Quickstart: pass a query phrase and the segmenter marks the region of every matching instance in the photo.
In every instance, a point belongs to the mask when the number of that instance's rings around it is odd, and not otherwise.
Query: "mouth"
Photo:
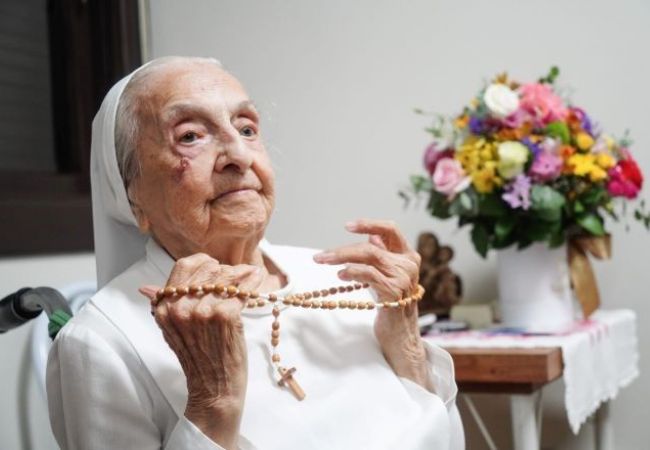
[[[215,201],[221,200],[227,198],[233,198],[241,196],[247,195],[258,192],[258,190],[253,188],[237,188],[239,189],[234,189],[226,191],[218,195],[214,200]]]

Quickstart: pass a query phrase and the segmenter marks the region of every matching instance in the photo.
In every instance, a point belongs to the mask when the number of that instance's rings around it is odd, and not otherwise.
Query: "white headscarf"
[[[115,145],[115,118],[120,97],[129,81],[136,72],[148,64],[145,64],[116,83],[106,95],[93,121],[92,128],[91,157],[91,184],[95,250],[97,274],[97,286],[99,290],[108,282],[144,255],[147,236],[140,233],[129,203],[123,181],[118,166]]]

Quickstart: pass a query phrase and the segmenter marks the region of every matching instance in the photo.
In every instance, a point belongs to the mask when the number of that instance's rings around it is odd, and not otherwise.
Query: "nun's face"
[[[199,252],[207,252],[216,244],[227,245],[229,240],[258,239],[262,237],[274,206],[274,176],[268,156],[260,137],[258,113],[240,83],[233,77],[213,64],[193,63],[172,67],[152,77],[144,103],[148,107],[143,113],[144,130],[140,130],[138,156],[142,170],[130,189],[140,226],[151,232],[176,258]]]

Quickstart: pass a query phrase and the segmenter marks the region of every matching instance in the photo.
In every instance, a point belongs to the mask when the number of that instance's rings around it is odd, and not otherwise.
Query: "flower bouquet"
[[[425,150],[424,165],[428,175],[411,177],[412,191],[428,195],[428,210],[434,217],[442,219],[457,217],[459,226],[471,225],[471,241],[478,253],[484,257],[490,249],[503,249],[513,246],[521,250],[542,241],[552,250],[575,238],[588,237],[605,237],[604,217],[619,218],[614,199],[630,200],[637,197],[643,185],[643,176],[629,149],[630,141],[627,135],[617,140],[604,133],[585,111],[562,98],[554,84],[559,72],[554,66],[548,75],[535,82],[521,83],[512,80],[505,74],[497,76],[455,118],[436,115],[433,126],[427,129],[433,136],[433,141]],[[650,229],[650,217],[642,201],[633,215]]]

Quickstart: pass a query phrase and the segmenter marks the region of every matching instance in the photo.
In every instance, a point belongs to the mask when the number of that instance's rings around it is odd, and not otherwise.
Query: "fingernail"
[[[350,279],[349,274],[344,270],[346,269],[341,269],[343,270],[338,271],[338,277],[342,280],[347,281]]]
[[[333,259],[333,254],[329,252],[322,252],[315,255],[314,255],[313,259],[318,263],[326,263]]]
[[[353,221],[350,221],[345,224],[345,226],[346,230],[350,231],[354,231],[356,230],[358,225],[357,222]]]

